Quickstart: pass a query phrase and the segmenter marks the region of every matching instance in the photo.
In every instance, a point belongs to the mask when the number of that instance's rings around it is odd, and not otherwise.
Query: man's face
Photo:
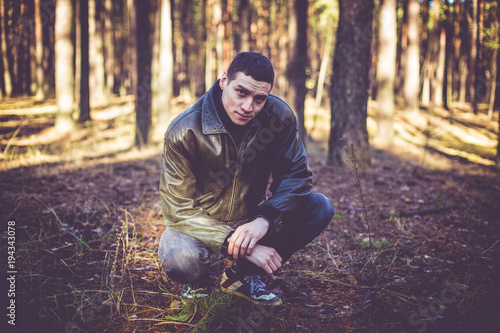
[[[270,83],[263,81],[258,81],[249,76],[248,76],[241,72],[238,72],[233,80],[229,81],[227,73],[224,73],[219,82],[219,86],[223,90],[222,97],[222,103],[229,117],[234,124],[242,126],[248,123],[251,119],[255,118],[262,109],[272,88]]]

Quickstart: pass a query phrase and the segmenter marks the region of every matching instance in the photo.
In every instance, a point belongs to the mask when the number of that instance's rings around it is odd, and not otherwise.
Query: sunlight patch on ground
[[[18,116],[34,115],[53,114],[57,113],[58,109],[57,110],[57,105],[35,105],[35,106],[23,108],[15,109],[4,109],[0,110],[0,115],[20,115]]]
[[[98,163],[111,163],[161,156],[161,147],[158,143],[141,150],[134,148],[135,130],[135,116],[133,112],[133,101],[119,103],[105,109],[92,111],[92,122],[88,123],[86,127],[78,127],[70,131],[61,132],[56,130],[53,126],[42,128],[33,135],[23,136],[10,134],[8,139],[2,139],[0,143],[6,147],[0,153],[0,170],[5,170],[22,167],[58,163],[64,163],[64,169],[72,169],[94,165]],[[13,120],[12,132],[27,121],[21,120]],[[34,125],[30,119],[29,124]],[[34,121],[42,121],[35,118]]]
[[[17,109],[12,108],[13,101],[4,102],[0,115],[5,115],[7,120],[1,124],[5,133],[0,140],[0,144],[4,147],[0,153],[0,169],[9,169],[18,167],[61,162],[67,163],[69,167],[76,167],[94,160],[109,160],[116,161],[156,156],[161,156],[161,148],[167,124],[160,129],[152,132],[153,147],[136,152],[133,146],[135,131],[135,118],[133,97],[127,96],[122,98],[115,98],[109,107],[101,107],[92,111],[92,121],[85,127],[79,127],[68,132],[60,133],[53,128],[55,105],[37,105],[30,99],[20,101],[21,108]],[[401,110],[396,110],[395,121],[395,138],[391,148],[384,148],[399,156],[403,156],[422,166],[441,169],[455,168],[457,158],[484,165],[493,165],[497,142],[497,119],[489,120],[485,114],[474,115],[470,112],[456,107],[451,112],[437,107],[433,113],[422,109],[419,115],[410,119],[406,118]],[[305,116],[306,127],[311,138],[324,143],[321,153],[326,161],[326,151],[330,128],[330,112],[328,104],[316,109],[312,98],[306,100]],[[367,125],[371,144],[376,148],[380,148],[374,139],[377,128],[375,118],[377,105],[376,101],[371,101]],[[171,119],[188,107],[187,103],[173,103],[171,110]]]

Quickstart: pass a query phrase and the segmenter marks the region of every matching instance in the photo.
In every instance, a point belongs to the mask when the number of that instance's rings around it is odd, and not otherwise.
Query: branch
[[[439,213],[447,211],[454,207],[453,205],[447,205],[449,206],[438,207],[419,210],[413,211],[408,211],[392,212],[388,214],[382,214],[381,212],[380,216],[384,218],[388,218],[392,216],[407,217],[412,217],[416,215],[420,216],[425,215]]]

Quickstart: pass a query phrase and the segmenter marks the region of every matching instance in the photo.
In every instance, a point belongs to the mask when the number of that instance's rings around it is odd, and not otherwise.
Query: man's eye
[[[243,90],[238,90],[238,94],[240,95],[244,95],[247,93]]]
[[[265,101],[266,99],[267,98],[260,97],[256,97],[255,100],[257,103],[261,103]]]

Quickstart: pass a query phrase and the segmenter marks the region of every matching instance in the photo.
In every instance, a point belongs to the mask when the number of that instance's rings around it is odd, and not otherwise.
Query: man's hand
[[[281,267],[282,259],[275,249],[273,248],[257,244],[253,250],[252,254],[246,256],[246,259],[266,271],[267,274],[272,275],[274,271]]]
[[[265,218],[261,217],[257,217],[256,219],[248,223],[242,225],[238,227],[228,240],[228,253],[235,258],[233,259],[244,258],[252,254],[252,252],[256,245],[258,241],[266,235],[269,227],[269,222]]]

